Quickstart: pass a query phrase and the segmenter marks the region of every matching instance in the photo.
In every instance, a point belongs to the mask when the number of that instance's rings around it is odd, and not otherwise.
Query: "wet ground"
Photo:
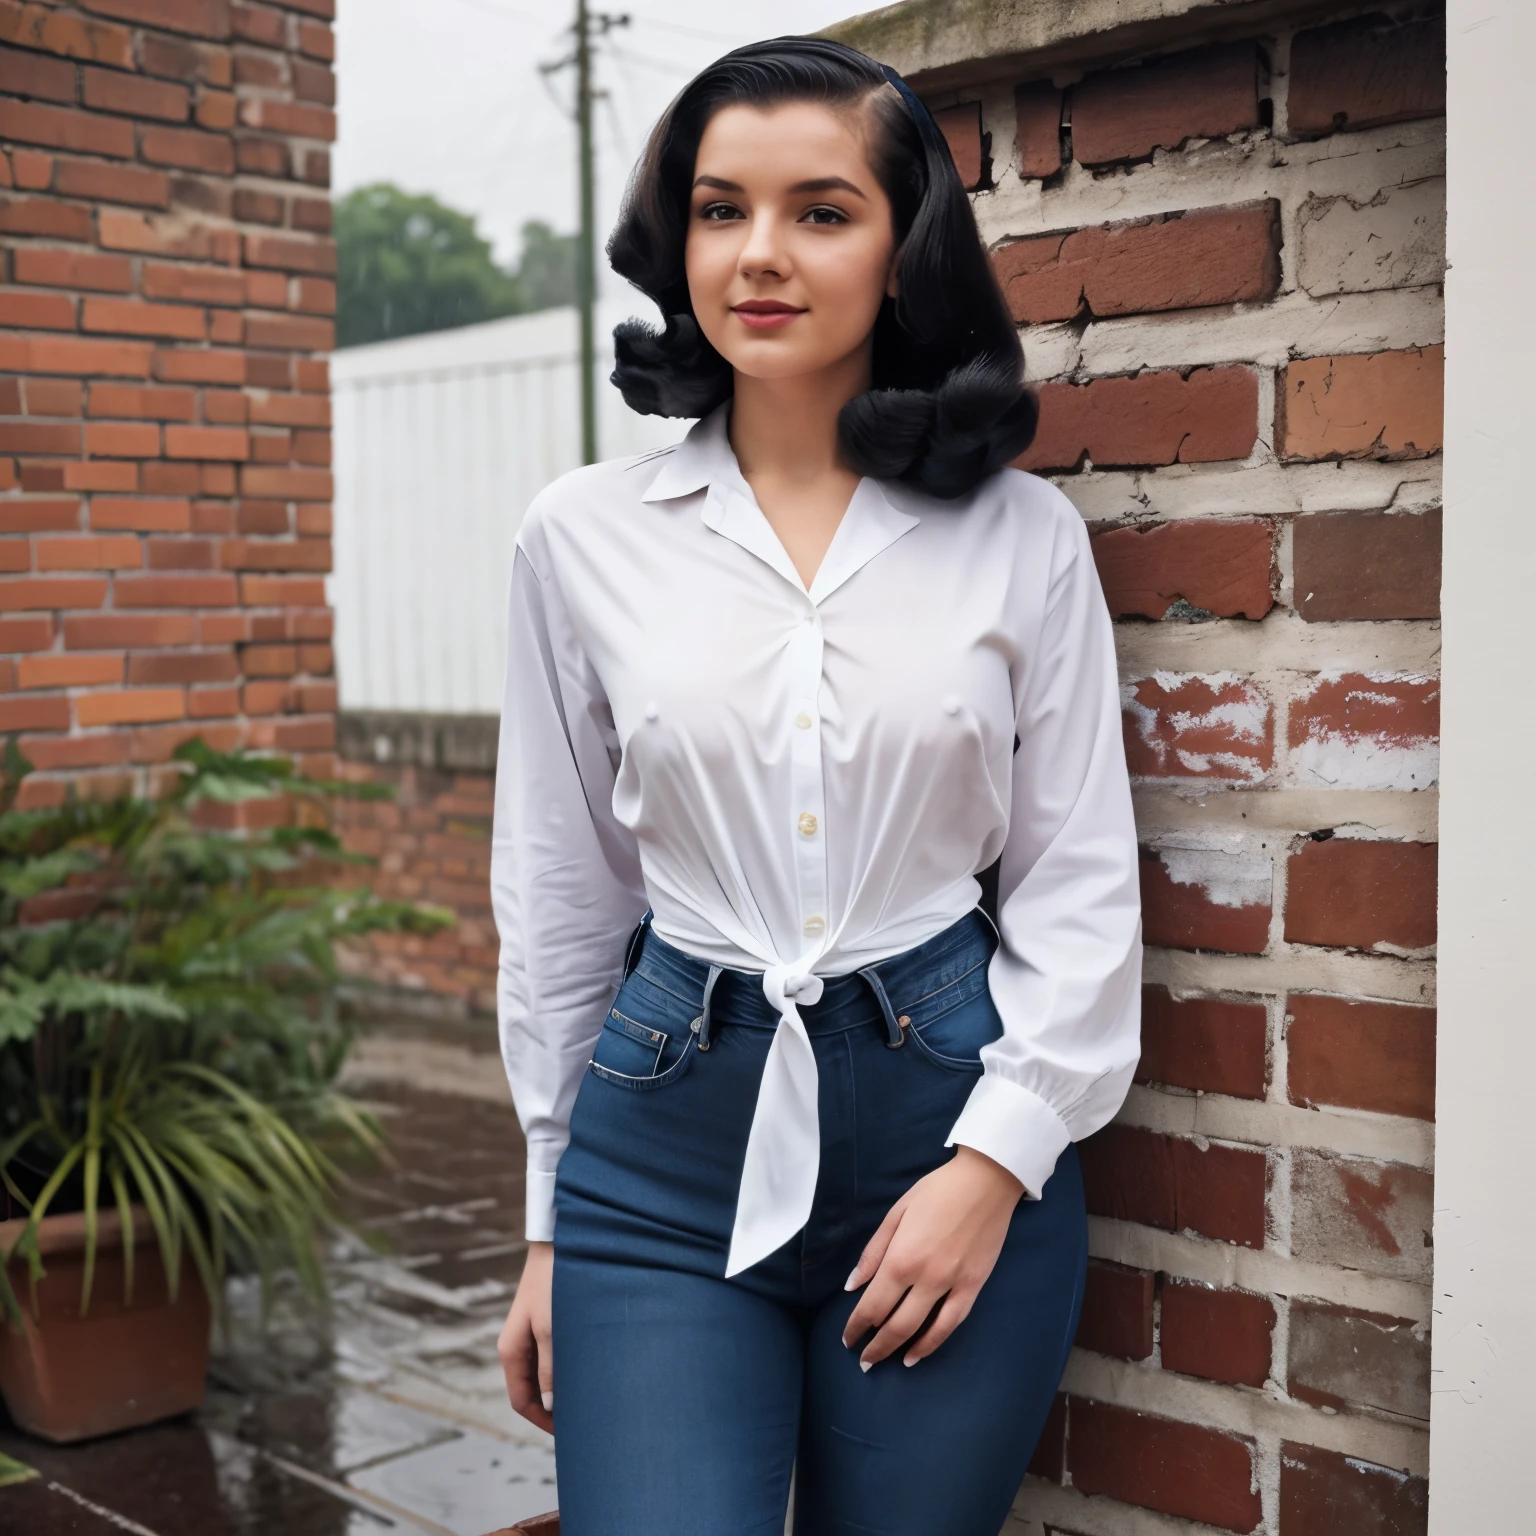
[[[0,1469],[0,1531],[7,1536],[278,1536],[479,1536],[556,1506],[551,1439],[511,1414],[494,1350],[523,1256],[523,1149],[491,1034],[471,1026],[401,1026],[372,1033],[352,1066],[355,1091],[376,1107],[389,1129],[396,1164],[366,1176],[348,1203],[359,1234],[338,1244],[331,1258],[332,1311],[320,1319],[282,1289],[265,1329],[254,1284],[231,1282],[231,1336],[216,1349],[205,1407],[186,1419],[69,1448],[23,1437],[0,1419],[0,1454],[38,1475]]]

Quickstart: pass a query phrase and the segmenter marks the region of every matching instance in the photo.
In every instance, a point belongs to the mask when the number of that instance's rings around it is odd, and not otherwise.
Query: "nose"
[[[781,222],[774,210],[763,209],[755,212],[750,221],[746,239],[738,259],[739,268],[743,276],[750,278],[773,276],[783,279],[790,275],[791,264],[782,234]]]

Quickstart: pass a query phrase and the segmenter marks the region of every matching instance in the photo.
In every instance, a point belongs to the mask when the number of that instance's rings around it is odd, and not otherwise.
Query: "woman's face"
[[[707,123],[697,154],[686,245],[686,271],[694,312],[706,338],[735,369],[748,376],[774,380],[824,370],[867,348],[883,296],[894,293],[895,241],[891,206],[868,163],[859,115],[796,101],[767,109],[737,104],[720,109]]]

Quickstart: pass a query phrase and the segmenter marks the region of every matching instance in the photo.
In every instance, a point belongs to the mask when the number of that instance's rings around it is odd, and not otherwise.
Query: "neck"
[[[837,432],[838,414],[845,403],[870,386],[870,358],[865,348],[827,369],[787,378],[763,379],[736,372],[729,428],[730,441],[744,477],[765,476],[779,481],[808,482],[830,474],[842,476],[851,473],[841,460]]]

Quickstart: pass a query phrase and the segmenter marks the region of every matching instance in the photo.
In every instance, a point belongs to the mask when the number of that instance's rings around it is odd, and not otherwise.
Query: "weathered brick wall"
[[[1084,1147],[1094,1252],[1079,1347],[1016,1517],[1022,1528],[1101,1536],[1210,1529],[1297,1536],[1406,1536],[1426,1529],[1433,1117],[1445,25],[1424,7],[1394,7],[1400,24],[1352,17],[1033,79],[1014,75],[934,96],[1023,336],[1042,404],[1042,432],[1023,462],[1059,483],[1087,519],[1120,640],[1126,746],[1137,785],[1147,948],[1144,1049],[1137,1085],[1116,1124]]]
[[[498,943],[490,901],[490,851],[497,717],[408,715],[347,711],[338,720],[338,769],[342,777],[391,786],[393,797],[387,801],[342,802],[334,822],[347,850],[377,860],[369,879],[374,892],[387,899],[426,902],[452,910],[458,920],[454,928],[429,936],[375,934],[349,960],[349,969],[358,980],[398,995],[376,1000],[381,1009],[405,1002],[472,1013],[494,1014]]]
[[[0,0],[0,596],[0,733],[15,733],[40,772],[27,783],[26,803],[57,802],[72,779],[88,794],[146,785],[177,743],[192,734],[323,758],[332,746],[335,693],[323,573],[330,567],[330,423],[326,355],[333,343],[328,143],[334,138],[331,0],[246,5],[222,0]]]

